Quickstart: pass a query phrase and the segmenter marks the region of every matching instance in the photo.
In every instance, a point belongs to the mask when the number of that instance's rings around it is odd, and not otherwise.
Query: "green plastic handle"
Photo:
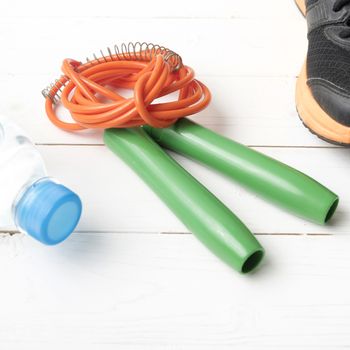
[[[195,236],[200,240],[213,252],[224,261],[237,270],[243,273],[253,270],[260,262],[264,254],[264,250],[251,232],[229,209],[173,159],[141,128],[133,128],[129,129],[109,129],[104,132],[104,141],[108,148],[117,155],[135,171],[164,202]]]
[[[157,143],[171,150],[190,157],[199,161],[223,173],[239,183],[292,212],[300,216],[324,225],[333,216],[338,204],[338,196],[325,187],[308,176],[278,161],[220,135],[187,119],[182,119],[169,128],[163,129],[157,129],[147,126],[143,127]]]

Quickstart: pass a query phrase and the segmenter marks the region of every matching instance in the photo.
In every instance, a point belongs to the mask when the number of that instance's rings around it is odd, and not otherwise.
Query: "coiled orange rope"
[[[191,68],[181,64],[175,68],[171,58],[161,53],[146,55],[141,51],[127,58],[124,54],[111,54],[84,64],[70,59],[65,59],[62,66],[63,74],[60,79],[47,90],[45,107],[48,116],[52,123],[61,128],[68,131],[75,131],[90,128],[118,128],[133,127],[147,124],[157,128],[168,127],[178,119],[199,112],[209,104],[211,97],[209,90],[204,84],[194,78],[194,72]],[[60,120],[56,113],[55,106],[59,91],[61,91],[61,101],[64,107],[70,111],[73,122],[71,123]],[[175,101],[154,104],[154,100],[177,91],[179,96]],[[125,98],[116,91],[120,89],[133,89],[133,97]]]

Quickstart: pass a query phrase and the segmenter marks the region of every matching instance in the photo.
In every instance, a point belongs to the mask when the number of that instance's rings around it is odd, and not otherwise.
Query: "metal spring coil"
[[[129,42],[128,44],[124,43],[120,45],[114,45],[113,50],[109,47],[106,48],[107,54],[100,50],[101,57],[97,57],[95,53],[92,54],[93,59],[88,58],[87,56],[85,64],[81,63],[80,71],[84,71],[84,68],[113,61],[119,61],[123,60],[130,61],[151,61],[156,55],[162,55],[165,61],[170,65],[171,71],[177,71],[183,66],[181,56],[166,47],[151,43],[142,42]],[[50,98],[53,103],[58,103],[60,99],[60,93],[62,92],[62,88],[67,82],[69,78],[63,75],[58,79],[56,79],[54,83],[52,83],[42,90],[42,95],[46,98]]]

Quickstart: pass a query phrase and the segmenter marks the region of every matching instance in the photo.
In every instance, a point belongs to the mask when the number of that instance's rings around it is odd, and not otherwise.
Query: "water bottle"
[[[0,117],[0,225],[2,229],[15,226],[21,231],[48,245],[52,245],[62,242],[73,232],[81,216],[82,206],[80,199],[75,193],[52,178],[48,177],[42,157],[25,133],[16,125],[8,119]]]

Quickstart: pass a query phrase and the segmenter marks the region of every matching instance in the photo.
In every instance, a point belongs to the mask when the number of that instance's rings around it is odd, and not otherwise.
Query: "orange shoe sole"
[[[329,142],[350,147],[350,127],[345,126],[337,122],[324,111],[313,97],[311,90],[307,84],[307,80],[306,61],[303,66],[300,74],[297,80],[296,89],[296,105],[299,116],[306,127],[313,133],[322,139]],[[294,0],[301,11],[305,16],[306,10],[305,0]]]

